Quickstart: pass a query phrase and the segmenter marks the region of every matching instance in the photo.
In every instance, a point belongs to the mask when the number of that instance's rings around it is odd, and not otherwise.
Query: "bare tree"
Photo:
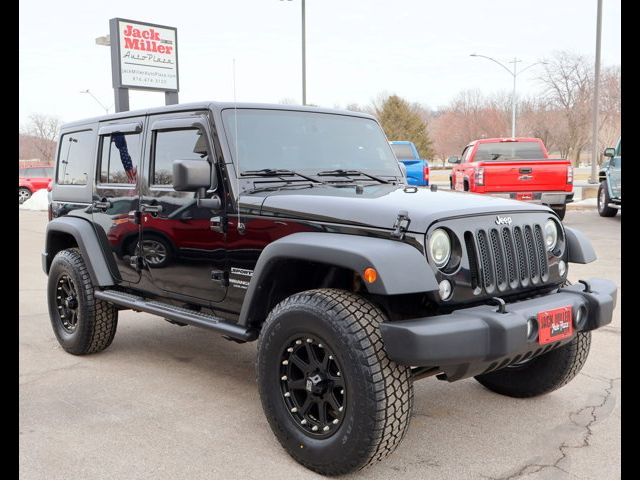
[[[547,58],[543,73],[539,78],[544,88],[543,94],[553,107],[561,112],[564,121],[558,126],[556,145],[562,156],[571,159],[577,166],[582,150],[588,145],[591,110],[591,100],[593,82],[592,75],[592,70],[586,57],[565,51],[556,53],[551,59]]]
[[[60,126],[62,122],[59,118],[42,114],[32,114],[29,118],[29,123],[22,129],[22,133],[28,136],[32,147],[39,155],[41,160],[48,162],[53,160],[55,153],[55,142]]]

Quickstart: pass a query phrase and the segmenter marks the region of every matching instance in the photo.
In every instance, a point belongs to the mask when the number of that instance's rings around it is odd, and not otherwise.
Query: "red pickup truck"
[[[563,159],[550,159],[546,147],[540,138],[491,138],[472,141],[464,149],[460,157],[449,157],[448,162],[454,164],[450,178],[450,186],[452,190],[467,191],[549,205],[556,213],[560,219],[564,218],[567,203],[573,202],[573,171],[570,161]]]

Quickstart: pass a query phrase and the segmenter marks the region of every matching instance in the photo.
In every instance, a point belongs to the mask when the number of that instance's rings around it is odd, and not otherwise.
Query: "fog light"
[[[452,286],[450,281],[445,279],[446,280],[442,280],[439,284],[439,294],[442,300],[446,300],[451,296],[452,290]]]
[[[559,274],[562,278],[565,275],[566,271],[566,263],[562,260],[558,263]]]
[[[587,310],[585,306],[583,305],[578,308],[575,315],[574,320],[574,325],[576,329],[577,330],[578,330],[582,329],[585,325],[587,317]]]
[[[527,320],[527,338],[529,341],[533,341],[537,338],[538,330],[537,322],[535,318],[532,317]]]

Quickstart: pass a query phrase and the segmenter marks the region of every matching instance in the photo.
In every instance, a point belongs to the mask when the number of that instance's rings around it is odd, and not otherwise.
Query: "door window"
[[[176,160],[199,160],[208,161],[208,150],[205,136],[202,131],[196,128],[169,130],[156,131],[155,138],[153,160],[151,167],[151,173],[152,185],[169,186],[173,185],[173,162]]]
[[[135,184],[137,180],[137,170],[140,158],[140,147],[141,135],[138,133],[113,133],[113,134],[101,136],[101,152],[99,182],[110,184]]]

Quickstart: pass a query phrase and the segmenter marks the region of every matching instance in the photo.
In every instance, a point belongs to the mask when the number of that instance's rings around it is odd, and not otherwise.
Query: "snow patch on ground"
[[[40,211],[44,211],[48,210],[49,201],[48,196],[48,191],[44,188],[33,193],[31,197],[18,207],[24,210]]]

